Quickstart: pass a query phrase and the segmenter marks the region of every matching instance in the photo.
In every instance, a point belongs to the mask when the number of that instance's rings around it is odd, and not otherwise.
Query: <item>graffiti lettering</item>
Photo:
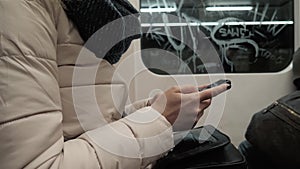
[[[231,27],[229,28],[220,28],[218,32],[218,34],[219,32],[221,37],[232,38],[248,38],[252,36],[254,36],[254,34],[249,30],[244,27],[240,28],[241,27]]]

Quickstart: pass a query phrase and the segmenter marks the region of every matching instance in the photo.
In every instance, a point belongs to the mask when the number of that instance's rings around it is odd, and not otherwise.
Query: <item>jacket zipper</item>
[[[300,115],[293,110],[286,106],[282,104],[277,101],[275,101],[274,104],[279,106],[285,109],[291,114],[294,116],[297,116],[295,117],[300,118]]]

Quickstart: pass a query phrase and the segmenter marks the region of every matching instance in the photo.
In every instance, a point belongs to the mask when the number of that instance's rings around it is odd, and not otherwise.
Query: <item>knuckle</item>
[[[197,93],[196,93],[191,96],[192,98],[190,99],[193,99],[195,101],[200,101],[200,96],[202,96]]]
[[[196,113],[198,113],[202,110],[198,107],[194,109],[195,114]]]
[[[173,86],[169,89],[173,91],[174,91],[178,90],[178,86]]]
[[[180,94],[175,94],[174,97],[175,100],[180,103],[182,98]]]

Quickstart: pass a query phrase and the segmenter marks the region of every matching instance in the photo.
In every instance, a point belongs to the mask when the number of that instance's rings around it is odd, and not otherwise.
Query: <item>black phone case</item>
[[[218,86],[222,84],[230,84],[231,86],[231,81],[227,79],[223,79],[219,80],[213,83],[202,89],[199,89],[199,91],[201,91],[211,88]]]

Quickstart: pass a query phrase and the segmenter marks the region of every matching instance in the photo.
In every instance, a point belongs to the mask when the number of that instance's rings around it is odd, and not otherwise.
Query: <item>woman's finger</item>
[[[180,88],[179,86],[179,91],[183,94],[185,94],[194,93],[198,91],[198,88],[195,86],[181,86]]]
[[[211,99],[209,99],[201,102],[199,107],[199,111],[196,118],[194,122],[194,126],[193,124],[194,127],[203,115],[204,114],[204,110],[210,106],[211,104]]]
[[[205,84],[203,85],[198,86],[198,91],[200,91],[204,89],[211,84]]]
[[[207,108],[211,105],[211,99],[206,99],[208,100],[205,100],[201,102],[199,107],[201,111]]]
[[[203,101],[208,99],[212,99],[211,98],[216,96],[231,88],[231,84],[224,84],[217,86],[200,92],[199,91],[200,100]]]

